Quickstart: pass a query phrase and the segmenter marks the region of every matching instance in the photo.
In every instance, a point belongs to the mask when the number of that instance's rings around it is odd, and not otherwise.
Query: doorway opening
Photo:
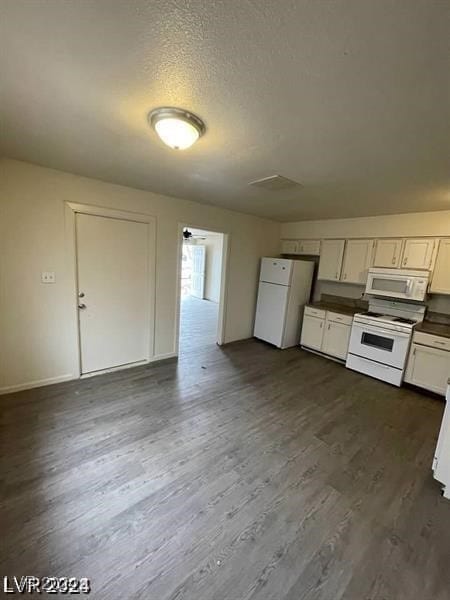
[[[224,298],[225,284],[227,235],[219,232],[183,226],[180,259],[180,310],[179,333],[179,355],[181,356],[210,348],[216,344],[223,345],[224,317]]]

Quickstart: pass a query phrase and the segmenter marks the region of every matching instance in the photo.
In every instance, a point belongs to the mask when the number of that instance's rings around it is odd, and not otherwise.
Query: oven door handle
[[[360,323],[354,323],[352,327],[362,333],[366,332],[373,333],[381,337],[402,338],[409,338],[410,334],[405,332],[401,332],[397,331],[374,327],[373,326]]]
[[[382,369],[388,370],[392,370],[397,368],[390,365],[385,365],[381,363],[377,362],[377,368]],[[364,357],[358,356],[359,359],[373,365],[373,361]]]
[[[412,296],[411,295],[412,288],[413,282],[411,278],[410,277],[407,281],[406,294],[404,294],[408,297]]]

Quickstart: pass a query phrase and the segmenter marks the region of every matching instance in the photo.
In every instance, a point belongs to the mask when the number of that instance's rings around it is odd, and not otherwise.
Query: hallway
[[[188,354],[194,350],[198,350],[215,344],[217,339],[217,329],[219,305],[213,301],[204,300],[188,295],[182,297],[181,302],[180,342],[179,347],[179,352],[180,356]]]

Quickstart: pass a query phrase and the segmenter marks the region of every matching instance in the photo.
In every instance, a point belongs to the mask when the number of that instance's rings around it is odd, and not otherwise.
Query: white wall
[[[292,239],[361,238],[396,237],[419,237],[423,236],[438,237],[450,237],[450,210],[421,213],[414,213],[368,217],[282,223],[281,228],[281,239]],[[315,299],[319,298],[322,293],[337,295],[352,298],[360,298],[365,290],[363,286],[340,283],[318,281],[315,288]],[[429,310],[450,314],[450,296],[433,295],[428,302]]]
[[[446,211],[441,211],[378,216],[342,219],[337,219],[283,223],[281,227],[281,238],[303,238],[307,239],[340,238],[400,237],[431,236],[450,236],[450,209]]]
[[[222,259],[223,239],[223,235],[207,235],[200,243],[204,244],[206,248],[206,262],[205,285],[205,298],[218,304],[220,300],[220,291],[221,275]]]
[[[188,223],[200,228],[230,233],[230,250],[226,315],[225,342],[251,337],[252,333],[260,256],[278,254],[280,231],[278,223],[214,207],[98,181],[5,158],[0,163],[0,391],[30,385],[35,382],[52,381],[74,377],[77,362],[76,327],[73,312],[71,272],[67,264],[64,213],[65,202],[83,203],[153,215],[157,221],[155,355],[162,358],[177,353],[175,323],[176,311],[178,223]],[[44,285],[39,282],[42,270],[56,271],[56,284]]]

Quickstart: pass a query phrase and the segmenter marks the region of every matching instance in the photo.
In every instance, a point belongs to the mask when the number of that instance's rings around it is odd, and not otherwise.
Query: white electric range
[[[369,312],[355,314],[352,327],[346,366],[352,369],[400,387],[403,377],[414,326],[423,320],[426,308],[423,304],[386,300],[372,297],[369,302]]]

